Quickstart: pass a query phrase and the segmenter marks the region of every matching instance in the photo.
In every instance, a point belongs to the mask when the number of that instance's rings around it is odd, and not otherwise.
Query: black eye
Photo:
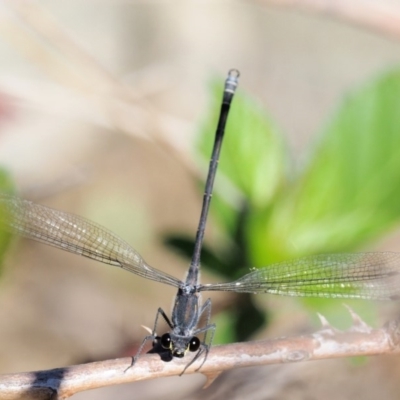
[[[162,335],[160,340],[161,346],[165,349],[171,349],[171,338],[170,334],[167,333]]]
[[[201,342],[200,341],[197,337],[193,337],[190,341],[189,346],[189,351],[193,352],[198,350],[200,346]]]

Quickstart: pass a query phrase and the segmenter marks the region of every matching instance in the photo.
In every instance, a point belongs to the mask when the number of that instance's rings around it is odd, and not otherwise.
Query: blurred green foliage
[[[4,168],[0,168],[0,192],[11,193],[15,193],[15,187],[10,175]],[[4,230],[0,229],[0,273],[2,268],[5,255],[10,244],[12,235]],[[2,220],[1,215],[4,211],[0,206],[0,220]]]
[[[394,228],[400,219],[400,70],[393,70],[366,84],[348,96],[318,137],[309,152],[308,163],[295,173],[291,173],[290,159],[283,135],[277,126],[254,101],[239,91],[232,103],[218,171],[242,194],[239,201],[233,201],[216,186],[211,208],[211,213],[228,239],[226,247],[217,249],[205,246],[202,258],[202,266],[220,274],[229,282],[248,272],[249,266],[263,266],[292,258],[314,254],[367,250],[370,243]],[[236,334],[234,340],[243,340],[266,322],[266,315],[257,309],[250,296],[238,295],[240,307],[231,316],[231,325],[226,328],[232,341],[232,329]],[[220,104],[222,86],[213,82],[211,111],[201,129],[197,150],[207,160],[211,151]],[[168,236],[167,243],[190,257],[193,247],[193,240],[179,235]],[[313,299],[302,301],[309,307],[325,313],[333,300]]]

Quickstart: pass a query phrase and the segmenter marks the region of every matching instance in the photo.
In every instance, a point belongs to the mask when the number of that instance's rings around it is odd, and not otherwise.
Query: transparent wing
[[[177,287],[181,286],[181,281],[146,264],[142,257],[130,245],[102,226],[78,216],[53,209],[24,200],[4,193],[0,193],[0,229],[59,248],[66,251],[119,267],[145,278]]]
[[[199,291],[228,291],[252,293],[267,293],[292,296],[323,297],[336,298],[356,298],[382,300],[392,300],[400,298],[400,253],[376,253],[340,254],[321,255],[306,257],[291,261],[274,264],[248,273],[236,281],[229,283],[200,285]]]

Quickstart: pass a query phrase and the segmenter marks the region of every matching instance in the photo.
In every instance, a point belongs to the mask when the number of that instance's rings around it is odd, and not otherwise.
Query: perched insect
[[[136,361],[147,340],[152,340],[172,357],[183,358],[187,352],[195,353],[194,357],[189,361],[182,373],[204,353],[204,358],[199,368],[204,364],[211,346],[216,324],[210,323],[211,309],[211,299],[201,303],[200,291],[229,291],[245,293],[268,293],[284,295],[341,298],[358,298],[383,300],[400,298],[400,253],[372,253],[317,255],[272,265],[252,271],[236,281],[228,283],[204,284],[199,283],[200,257],[207,217],[226,123],[232,99],[238,83],[239,74],[238,70],[231,70],[226,79],[220,115],[206,183],[202,209],[191,263],[185,281],[180,280],[148,265],[135,249],[110,231],[95,223],[78,216],[49,208],[6,194],[0,193],[0,228],[43,243],[114,266],[122,268],[144,278],[170,285],[178,288],[170,320],[162,308],[158,309],[152,334],[145,337],[132,363]],[[161,336],[156,335],[157,322],[161,315],[171,330]],[[199,320],[204,315],[206,324],[199,328]],[[203,333],[203,341],[197,337]]]

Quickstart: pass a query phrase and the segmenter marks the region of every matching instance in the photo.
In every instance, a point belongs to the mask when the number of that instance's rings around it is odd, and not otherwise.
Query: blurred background
[[[323,1],[308,2],[306,7],[291,8],[290,1],[18,1],[0,2],[0,166],[23,197],[62,210],[76,213],[104,225],[134,246],[151,266],[183,278],[189,261],[173,249],[186,248],[181,238],[195,236],[202,198],[201,182],[207,153],[198,139],[208,125],[220,96],[214,88],[232,66],[241,70],[240,89],[265,112],[266,123],[279,146],[274,154],[280,167],[268,167],[262,186],[268,188],[274,175],[299,177],[307,164],[312,172],[318,169],[322,182],[327,173],[310,154],[310,149],[329,143],[320,132],[346,132],[340,122],[357,119],[357,106],[370,95],[394,97],[393,104],[379,107],[393,112],[378,114],[387,122],[400,112],[394,91],[384,89],[398,86],[396,71],[400,58],[400,35],[389,28],[400,15],[400,1],[356,1],[323,10]],[[48,369],[133,354],[145,333],[141,325],[152,326],[158,306],[169,311],[176,289],[143,280],[127,272],[21,239],[13,244],[2,267],[0,281],[0,373]],[[201,388],[205,378],[199,374],[101,389],[77,395],[73,399],[192,398],[311,399],[398,398],[400,365],[394,357],[379,357],[362,360],[343,359],[236,370],[222,376],[205,392]],[[309,245],[320,235],[318,230],[302,241],[292,231],[286,246],[264,256],[259,249],[269,243],[272,248],[287,232],[283,228],[273,241],[269,232],[257,241],[245,240],[249,247],[245,268],[315,251],[380,250],[399,251],[398,209],[394,204],[387,218],[373,229],[361,224],[349,242],[332,242],[332,236],[341,237],[342,226],[355,226],[353,218],[344,222],[318,246]],[[298,334],[317,330],[316,311],[327,310],[342,329],[352,324],[342,301],[308,304],[297,300],[265,295],[251,300],[263,316],[253,339]],[[367,143],[376,150],[378,143],[386,143],[379,157],[368,163],[370,153],[365,152],[364,163],[379,172],[379,160],[396,160],[396,141],[384,142],[387,132],[400,135],[400,124],[380,129],[381,136]],[[220,257],[235,238],[213,218],[209,223],[205,243]],[[371,175],[372,191],[358,194],[362,202],[385,187],[393,202],[398,199],[397,177],[386,181]],[[397,304],[381,304],[371,321],[376,327],[397,316]],[[215,314],[235,303],[233,295],[211,294]],[[265,217],[288,192],[275,190],[268,198],[268,211],[248,200]],[[350,150],[364,148],[362,125],[360,135],[341,142]],[[230,330],[229,313],[213,317],[222,332]],[[206,268],[202,275],[202,282],[230,279]],[[353,118],[336,118],[348,96]],[[276,187],[303,187],[288,177],[280,179]],[[316,201],[310,193],[290,197],[296,205],[304,198]],[[282,221],[278,211],[269,228],[274,233]],[[362,116],[375,113],[372,100],[364,105]],[[362,218],[369,220],[381,203],[376,201]],[[232,194],[249,195],[238,183]],[[252,129],[243,132],[251,146]],[[245,129],[239,120],[233,127]],[[383,168],[382,176],[392,176]],[[363,304],[355,310],[363,314]]]

